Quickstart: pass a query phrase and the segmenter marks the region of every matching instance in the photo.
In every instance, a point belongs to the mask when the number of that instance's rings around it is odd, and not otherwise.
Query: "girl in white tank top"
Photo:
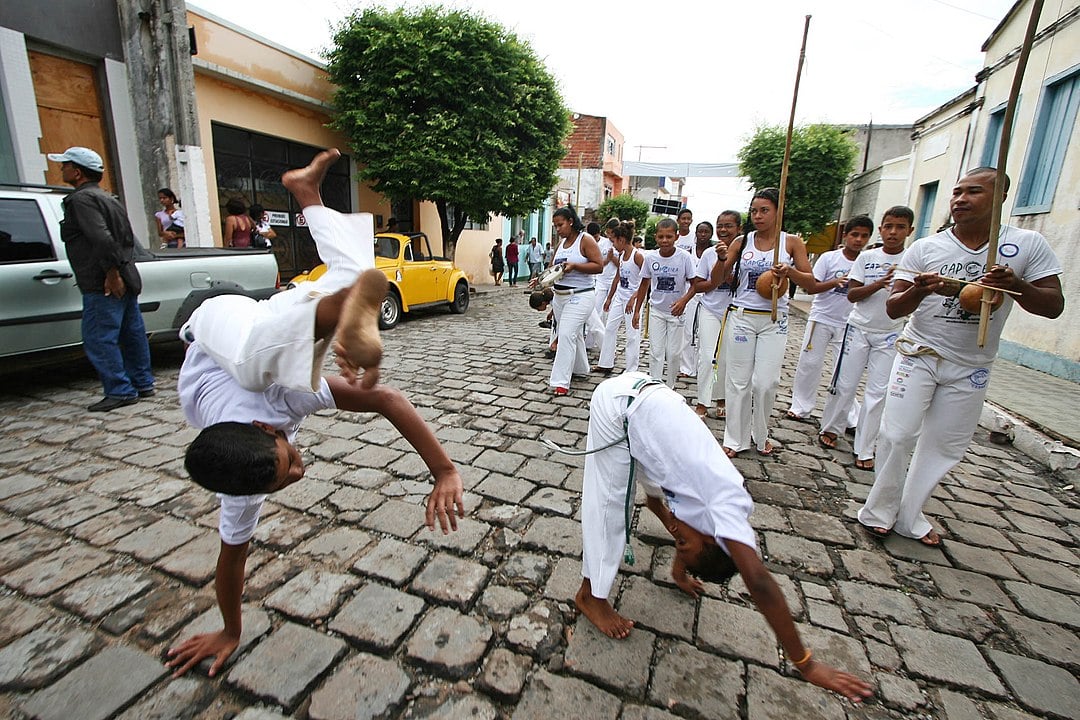
[[[582,240],[586,235],[585,231],[580,231],[570,248],[565,247],[565,242],[560,242],[553,259],[553,264],[558,265],[567,263],[580,264],[589,262],[582,250]],[[555,285],[555,289],[574,289],[592,287],[594,283],[594,275],[584,273],[574,270],[570,270]]]
[[[739,260],[739,273],[735,284],[736,290],[732,299],[732,305],[747,309],[771,311],[771,298],[765,298],[756,291],[756,284],[759,277],[774,266],[774,249],[758,250],[755,245],[756,231],[752,231],[745,238]],[[792,265],[794,259],[787,249],[787,233],[781,231],[779,240],[781,244],[780,263]],[[778,299],[778,312],[786,312],[788,305],[788,296],[783,292]]]

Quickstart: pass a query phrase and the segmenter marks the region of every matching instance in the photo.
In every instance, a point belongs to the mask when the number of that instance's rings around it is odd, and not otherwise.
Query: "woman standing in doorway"
[[[252,248],[252,240],[251,233],[255,226],[254,222],[247,214],[244,200],[233,198],[226,203],[226,209],[227,215],[224,223],[223,246],[237,248]]]
[[[767,187],[754,194],[750,209],[750,219],[754,229],[733,245],[726,261],[715,266],[711,280],[719,284],[732,274],[732,302],[720,350],[726,354],[726,419],[723,443],[725,453],[731,458],[754,445],[760,455],[772,455],[773,447],[768,438],[768,419],[774,403],[788,334],[788,296],[783,286],[778,293],[776,322],[771,320],[771,298],[757,293],[757,281],[765,272],[772,271],[775,283],[783,283],[785,278],[802,286],[812,285],[814,280],[803,241],[799,237],[785,233],[778,226],[779,190]],[[780,243],[779,262],[774,265],[774,248]]]
[[[494,278],[494,285],[500,285],[504,271],[504,265],[502,245],[502,238],[497,238],[495,244],[490,252],[491,268],[491,272]]]
[[[175,193],[168,187],[159,189],[158,196],[162,209],[155,214],[162,247],[179,248],[184,246],[184,233],[185,217]]]
[[[571,206],[564,206],[553,212],[553,222],[559,242],[554,251],[553,265],[563,265],[564,275],[553,287],[554,296],[552,304],[558,331],[558,344],[549,382],[556,396],[568,396],[572,374],[588,375],[590,369],[583,334],[586,323],[594,309],[594,276],[602,271],[601,253],[595,239],[584,231],[585,227]]]

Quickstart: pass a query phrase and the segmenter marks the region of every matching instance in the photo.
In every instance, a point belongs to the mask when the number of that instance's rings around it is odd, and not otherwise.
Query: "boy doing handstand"
[[[378,413],[386,417],[421,456],[434,478],[434,487],[427,501],[425,524],[433,530],[436,516],[444,534],[457,527],[456,516],[463,516],[461,480],[453,464],[411,403],[398,391],[376,382],[383,348],[377,332],[377,311],[388,289],[385,277],[374,266],[371,215],[343,215],[323,206],[318,189],[328,168],[341,156],[335,149],[321,152],[308,167],[287,172],[281,180],[301,206],[321,257],[329,267],[321,278],[258,303],[242,296],[223,296],[205,301],[180,333],[189,343],[178,384],[181,405],[190,424],[203,430],[188,448],[184,465],[197,483],[220,494],[220,543],[214,586],[224,625],[221,631],[192,637],[170,650],[168,665],[178,677],[205,658],[215,658],[208,674],[215,675],[238,646],[241,630],[241,604],[248,547],[267,495],[299,481],[306,470],[293,441],[305,416],[326,408]],[[343,377],[321,378],[321,363],[336,330],[334,348]]]
[[[617,640],[629,635],[634,622],[616,613],[608,599],[627,542],[627,517],[633,501],[633,477],[640,481],[647,497],[646,504],[675,538],[676,551],[671,573],[678,587],[696,598],[702,589],[701,580],[720,582],[739,571],[756,605],[777,636],[786,653],[805,679],[857,702],[871,695],[871,686],[856,677],[816,661],[802,643],[781,591],[757,555],[755,536],[748,519],[752,511],[752,501],[743,486],[743,480],[710,431],[679,394],[641,373],[627,373],[601,382],[591,399],[582,501],[583,581],[575,599],[577,607],[598,629]]]

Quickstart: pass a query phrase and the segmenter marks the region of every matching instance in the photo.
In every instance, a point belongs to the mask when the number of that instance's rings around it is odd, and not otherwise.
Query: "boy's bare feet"
[[[335,148],[331,148],[318,153],[308,166],[288,171],[282,175],[282,185],[293,194],[302,209],[309,206],[323,205],[320,193],[320,186],[328,170],[341,156],[340,151]]]
[[[380,309],[388,290],[388,282],[382,271],[373,268],[364,271],[352,286],[341,310],[334,349],[338,356],[336,360],[344,377],[351,382],[355,382],[359,376],[361,368],[364,372],[360,383],[366,390],[372,388],[378,380],[378,368],[381,361],[383,348],[378,326]]]
[[[591,584],[589,579],[585,578],[575,598],[575,603],[577,607],[594,626],[606,635],[615,639],[623,639],[628,636],[634,623],[615,612],[608,600],[594,597],[591,592]]]

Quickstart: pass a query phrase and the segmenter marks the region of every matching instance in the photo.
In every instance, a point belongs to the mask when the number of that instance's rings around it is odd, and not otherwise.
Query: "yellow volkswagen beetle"
[[[400,234],[396,233],[382,233],[375,236],[375,266],[383,271],[389,282],[389,291],[381,309],[379,321],[380,329],[390,329],[397,325],[403,313],[419,308],[447,304],[451,312],[459,314],[467,310],[470,299],[470,289],[464,272],[455,266],[450,259],[433,256],[427,236],[423,233]],[[306,281],[315,280],[327,271],[324,263],[309,271],[296,276],[289,282],[289,287],[294,287]]]

